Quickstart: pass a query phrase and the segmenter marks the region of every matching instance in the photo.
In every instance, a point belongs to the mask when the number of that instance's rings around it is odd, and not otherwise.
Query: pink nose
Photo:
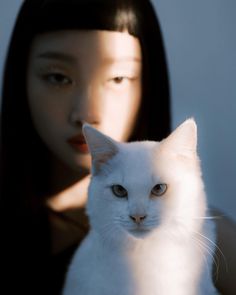
[[[138,224],[142,222],[146,217],[146,215],[130,215],[129,217],[136,223]]]

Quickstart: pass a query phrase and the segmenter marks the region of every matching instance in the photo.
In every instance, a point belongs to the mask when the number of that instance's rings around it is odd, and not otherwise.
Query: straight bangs
[[[48,1],[41,1],[41,5],[39,5],[39,9],[35,10],[35,16],[31,12],[28,25],[34,30],[34,34],[60,30],[72,29],[89,30],[100,30],[117,31],[121,32],[125,31],[138,38],[140,34],[139,29],[140,18],[142,17],[138,10],[137,0],[114,0],[110,1],[104,0],[72,0],[67,2],[66,0],[54,0]]]

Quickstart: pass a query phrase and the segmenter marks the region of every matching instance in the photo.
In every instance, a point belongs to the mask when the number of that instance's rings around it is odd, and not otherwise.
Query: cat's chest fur
[[[162,230],[142,240],[132,240],[127,239],[126,244],[117,246],[106,245],[95,232],[91,231],[89,235],[75,255],[70,269],[68,285],[76,287],[71,292],[69,287],[65,295],[77,294],[90,295],[147,295],[210,295],[217,294],[212,284],[208,284],[211,280],[210,261],[206,261],[207,251],[203,251],[202,247],[197,244],[193,237],[170,238],[171,233],[166,233]],[[207,230],[212,230],[212,223]]]

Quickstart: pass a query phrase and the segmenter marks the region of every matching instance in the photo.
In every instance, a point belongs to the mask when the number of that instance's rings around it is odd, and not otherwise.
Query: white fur
[[[159,143],[151,142],[116,143],[91,127],[85,125],[84,132],[89,145],[93,160],[93,165],[97,167],[90,184],[87,211],[91,225],[91,231],[76,252],[74,256],[67,275],[63,295],[209,295],[218,294],[213,285],[211,277],[212,269],[212,258],[215,240],[213,221],[205,219],[207,207],[199,162],[196,150],[196,123],[191,119],[184,123],[166,139]],[[150,191],[157,183],[165,183],[169,186],[166,192],[162,197],[153,196]],[[114,184],[121,184],[128,192],[128,198],[119,198],[114,195],[110,187]],[[148,216],[143,220],[141,227],[131,220],[130,215]],[[112,155],[105,163],[99,163],[96,159],[98,152],[101,159],[101,153]]]

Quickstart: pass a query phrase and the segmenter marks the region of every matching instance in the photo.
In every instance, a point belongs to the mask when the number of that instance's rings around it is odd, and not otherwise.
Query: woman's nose
[[[99,103],[99,99],[97,99],[89,93],[89,91],[84,92],[86,93],[79,93],[73,98],[72,105],[69,117],[69,122],[75,126],[81,125],[85,122],[95,125],[99,124],[100,120],[99,113],[99,107],[100,109]]]

